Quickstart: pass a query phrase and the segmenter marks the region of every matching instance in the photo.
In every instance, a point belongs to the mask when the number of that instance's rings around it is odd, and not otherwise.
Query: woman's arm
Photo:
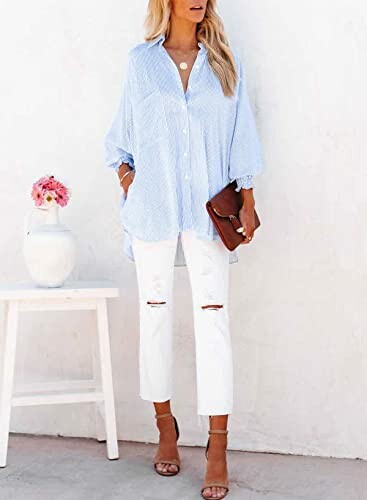
[[[132,135],[133,125],[133,118],[131,102],[131,89],[133,74],[133,66],[131,54],[129,53],[128,58],[127,69],[124,78],[118,107],[114,116],[110,127],[104,139],[105,162],[107,166],[112,168],[116,171],[119,178],[121,178],[128,168],[135,170]],[[133,175],[127,175],[124,179],[130,178]],[[130,185],[127,182],[123,184],[127,186]]]
[[[246,83],[243,64],[236,50],[235,55],[238,62],[238,74],[239,80],[238,85],[237,96],[236,117],[230,153],[229,168],[229,175],[230,181],[235,179],[237,184],[236,191],[240,192],[242,198],[243,204],[239,214],[240,220],[244,228],[243,232],[247,237],[242,243],[249,243],[253,237],[255,224],[255,218],[254,211],[255,203],[253,191],[254,186],[252,178],[263,170],[261,149],[254,116],[250,104]]]
[[[255,226],[255,215],[254,211],[255,205],[255,201],[253,193],[253,188],[245,189],[240,188],[240,192],[243,203],[239,213],[239,218],[241,223],[243,227],[243,234],[246,235],[246,239],[243,240],[242,244],[248,244],[252,239],[254,234]]]

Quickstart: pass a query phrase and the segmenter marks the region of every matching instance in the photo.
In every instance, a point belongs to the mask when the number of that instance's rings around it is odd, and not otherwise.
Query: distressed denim
[[[233,407],[233,370],[231,340],[229,327],[228,304],[229,263],[227,250],[220,240],[203,240],[197,237],[194,230],[186,230],[181,233],[182,246],[186,259],[192,293],[196,359],[197,415],[214,415],[231,414]],[[174,272],[174,259],[178,239],[174,238],[158,241],[148,241],[133,237],[132,244],[135,257],[139,296],[139,327],[140,331],[139,354],[140,395],[142,399],[157,402],[163,402],[172,398],[175,375],[173,367],[173,334],[172,330],[173,318],[173,305],[172,301]],[[216,307],[202,308],[207,305]]]

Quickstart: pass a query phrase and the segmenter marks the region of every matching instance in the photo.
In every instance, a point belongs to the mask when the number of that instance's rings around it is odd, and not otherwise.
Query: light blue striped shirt
[[[206,210],[205,203],[231,181],[236,179],[237,189],[253,187],[253,177],[262,171],[262,160],[258,135],[246,88],[244,68],[237,50],[231,49],[234,55],[239,78],[234,95],[230,97],[224,95],[219,80],[208,63],[207,50],[203,43],[199,42],[199,50],[189,78],[187,90],[185,94],[177,66],[163,45],[165,34],[151,41],[139,43],[130,48],[119,106],[104,140],[106,166],[117,170],[123,161],[129,163],[135,169],[135,176],[126,196],[122,190],[120,202],[120,217],[124,232],[123,251],[134,262],[134,257],[131,244],[131,235],[144,240],[159,240],[179,237],[174,266],[185,266],[186,262],[182,248],[180,232],[186,229],[194,229],[198,238],[209,240],[220,238]],[[238,261],[238,256],[236,250],[228,252],[230,264]]]

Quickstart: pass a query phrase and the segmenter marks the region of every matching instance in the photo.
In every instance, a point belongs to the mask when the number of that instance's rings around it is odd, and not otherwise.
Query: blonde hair
[[[232,97],[238,78],[233,54],[229,47],[228,40],[225,33],[223,23],[219,15],[216,11],[216,0],[208,0],[204,19],[198,24],[196,33],[198,42],[202,42],[207,51],[208,62],[215,74],[217,75],[222,87],[224,95]],[[147,11],[147,15],[144,23],[146,30],[145,41],[150,41],[163,34],[168,37],[170,29],[171,4],[170,0],[149,0]]]

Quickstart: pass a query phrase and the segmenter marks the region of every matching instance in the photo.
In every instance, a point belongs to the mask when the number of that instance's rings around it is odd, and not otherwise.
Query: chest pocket
[[[136,101],[133,105],[133,119],[135,127],[135,134],[138,147],[144,146],[153,148],[167,139],[167,124],[164,104],[163,103],[162,96],[159,90],[154,90]]]

